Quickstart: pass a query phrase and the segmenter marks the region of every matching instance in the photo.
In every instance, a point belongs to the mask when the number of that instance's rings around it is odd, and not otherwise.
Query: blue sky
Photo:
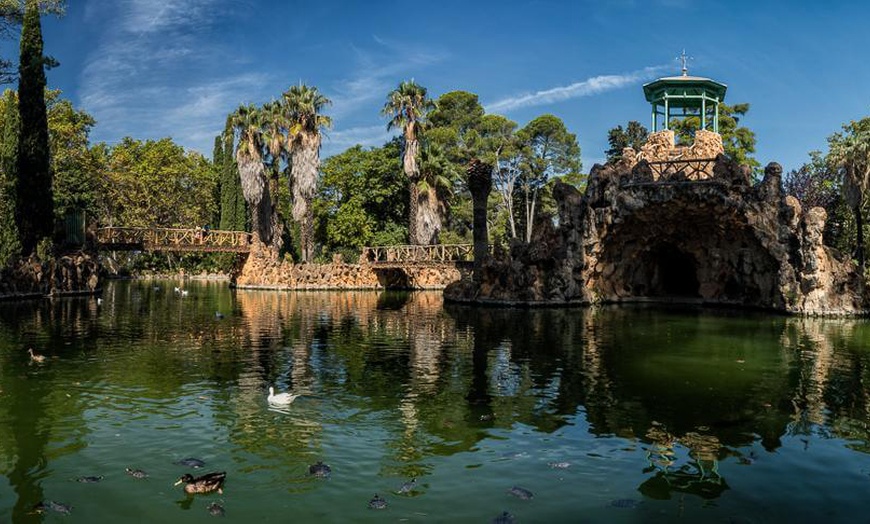
[[[142,139],[166,137],[210,157],[214,136],[222,131],[226,115],[243,103],[263,104],[300,81],[316,86],[334,102],[327,112],[335,121],[322,146],[326,157],[355,144],[380,145],[389,138],[380,110],[388,92],[402,80],[413,79],[427,87],[433,97],[455,89],[477,93],[488,112],[503,114],[523,125],[540,114],[551,113],[561,117],[580,142],[585,172],[603,159],[608,129],[635,119],[649,127],[649,107],[643,98],[642,83],[680,72],[676,56],[686,48],[690,74],[713,78],[728,85],[726,102],[752,104],[744,123],[756,132],[759,162],[780,161],[786,170],[799,167],[811,149],[825,149],[826,138],[845,122],[870,115],[870,67],[865,56],[870,45],[870,2],[798,2],[669,0],[553,1],[470,0],[427,2],[360,0],[70,0],[65,18],[44,18],[45,50],[62,64],[49,72],[49,84],[97,119],[91,141],[118,142],[124,135]],[[1,42],[7,53],[14,42]]]

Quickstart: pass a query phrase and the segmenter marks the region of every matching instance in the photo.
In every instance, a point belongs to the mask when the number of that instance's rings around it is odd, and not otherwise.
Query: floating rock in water
[[[218,517],[222,517],[225,516],[225,510],[222,505],[216,502],[212,502],[206,507],[210,515]]]
[[[412,478],[409,482],[404,482],[397,492],[400,494],[404,494],[411,493],[416,487],[416,478]]]
[[[310,475],[317,477],[324,478],[329,477],[331,473],[331,469],[329,465],[326,464],[321,461],[319,461],[315,464],[310,465],[308,470]]]
[[[34,510],[39,513],[42,513],[48,510],[64,514],[70,514],[72,509],[71,505],[53,501],[47,500],[38,503],[34,506]]]
[[[173,463],[176,465],[188,467],[196,469],[201,468],[205,466],[205,462],[201,460],[194,458],[185,458]]]
[[[494,518],[491,522],[493,524],[514,524],[515,521],[513,515],[506,511],[505,510],[502,514]]]
[[[507,491],[507,492],[512,495],[517,497],[523,500],[529,500],[533,498],[533,493],[529,490],[518,486],[514,486]]]
[[[641,502],[637,500],[633,499],[618,499],[611,501],[610,506],[620,508],[625,508],[632,509],[637,507]]]
[[[368,506],[370,509],[374,509],[381,510],[387,508],[387,501],[376,493],[373,498],[369,501]]]
[[[83,477],[78,477],[76,480],[81,483],[97,483],[101,481],[104,477],[102,476],[81,476]]]
[[[570,467],[572,463],[568,462],[551,462],[547,464],[549,465],[548,466],[554,469],[566,469]]]
[[[124,468],[127,473],[135,478],[140,479],[144,479],[148,477],[148,475],[145,471],[138,469]]]

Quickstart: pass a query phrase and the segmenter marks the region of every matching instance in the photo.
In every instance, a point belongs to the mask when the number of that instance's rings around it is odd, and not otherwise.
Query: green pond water
[[[108,282],[100,304],[93,297],[0,303],[0,522],[490,522],[507,511],[515,522],[865,522],[870,491],[870,324],[866,321],[803,319],[744,313],[671,308],[499,309],[444,305],[439,293],[291,293],[231,291],[225,283]],[[173,483],[186,471],[196,475],[214,471],[228,472],[223,494],[187,496]],[[268,386],[303,394],[287,408],[270,407],[266,400]],[[71,505],[70,513],[33,511],[41,500]],[[308,466],[320,460],[332,466],[329,479],[308,475]],[[203,469],[191,469],[174,463],[190,456],[207,462]],[[388,502],[385,510],[368,509],[376,492]],[[213,517],[206,508],[215,501],[224,507],[225,517]],[[534,493],[530,500],[509,493],[516,486]],[[42,364],[30,361],[29,347],[47,357]],[[145,470],[147,479],[132,478],[124,468]],[[417,485],[407,494],[398,490],[413,477]],[[103,476],[99,483],[77,482],[81,476]]]

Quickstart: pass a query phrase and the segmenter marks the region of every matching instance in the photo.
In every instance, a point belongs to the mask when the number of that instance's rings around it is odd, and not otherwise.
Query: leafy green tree
[[[214,212],[215,204],[211,199],[216,181],[208,161],[197,153],[189,153],[167,138],[155,141],[150,140],[144,142],[127,137],[109,151],[100,191],[102,198],[110,202],[101,206],[108,216],[100,216],[100,223],[108,225],[134,227],[188,227],[207,224]]]
[[[332,102],[319,92],[316,88],[302,84],[292,87],[282,95],[288,111],[288,141],[292,158],[291,169],[293,196],[293,217],[300,225],[300,238],[302,261],[307,263],[313,259],[313,214],[312,203],[317,189],[317,178],[320,167],[320,151],[322,139],[321,130],[331,127],[331,119],[323,114],[322,110]]]
[[[402,160],[404,173],[408,179],[409,189],[409,243],[424,245],[437,242],[437,231],[432,228],[440,222],[437,218],[438,209],[432,206],[432,200],[428,194],[422,194],[419,185],[421,178],[419,163],[421,131],[427,120],[427,115],[434,107],[433,102],[429,99],[426,88],[412,81],[402,81],[396,89],[389,93],[387,100],[382,110],[382,114],[391,118],[387,126],[388,130],[398,128],[402,130],[403,142]]]
[[[89,144],[89,134],[95,123],[94,118],[86,112],[75,109],[69,100],[60,98],[60,91],[46,91],[49,134],[52,157],[53,184],[55,219],[61,219],[67,211],[82,210],[89,216],[94,216],[96,212],[95,204],[97,197],[98,179],[95,175],[99,168]]]
[[[502,218],[508,228],[508,234],[510,238],[517,238],[516,222],[514,218],[514,203],[517,184],[520,172],[518,168],[519,150],[519,144],[515,135],[517,123],[501,115],[491,114],[483,116],[479,129],[480,135],[480,147],[478,153],[481,160],[485,163],[493,166],[492,179],[496,194],[500,202]]]
[[[610,147],[605,152],[608,163],[615,162],[621,159],[625,148],[630,147],[639,152],[641,147],[646,143],[649,132],[643,125],[636,121],[630,121],[625,129],[620,125],[608,131],[608,143]]]
[[[545,114],[534,119],[517,132],[520,154],[519,167],[521,174],[519,181],[523,204],[525,232],[525,241],[530,243],[539,191],[551,177],[563,175],[581,170],[580,150],[576,136],[568,131],[562,120],[552,114]]]
[[[402,173],[400,158],[401,143],[397,138],[381,147],[367,150],[358,145],[328,159],[323,163],[320,187],[315,205],[319,226],[316,237],[330,251],[358,250],[365,245],[386,245],[402,243],[407,234],[406,224],[407,210],[407,180]]]
[[[829,148],[828,161],[841,177],[844,197],[846,203],[853,211],[855,217],[857,238],[856,239],[857,259],[859,268],[863,274],[865,258],[864,251],[864,223],[862,210],[867,200],[868,189],[870,189],[870,116],[857,121],[853,121],[843,126],[843,131],[832,135],[828,138]]]
[[[741,103],[731,106],[724,104],[719,104],[719,132],[722,138],[725,154],[742,165],[747,165],[755,169],[760,167],[760,163],[751,155],[755,152],[756,139],[754,132],[744,126],[740,126],[740,121],[750,109],[750,103]],[[669,128],[675,131],[678,143],[688,145],[693,142],[695,132],[700,126],[700,119],[697,115],[682,119],[675,119],[670,122]]]
[[[17,158],[16,203],[16,217],[24,253],[30,253],[34,251],[39,240],[52,237],[54,226],[52,180],[46,104],[44,95],[46,83],[45,70],[47,60],[43,53],[43,41],[37,0],[27,0],[21,38],[19,72],[19,103],[20,127]]]
[[[435,102],[434,108],[428,115],[428,127],[425,132],[426,140],[437,145],[439,149],[448,160],[455,165],[456,171],[464,173],[464,166],[470,159],[480,156],[479,150],[482,145],[480,138],[480,134],[484,116],[484,109],[480,103],[476,94],[464,91],[452,91],[440,96]]]

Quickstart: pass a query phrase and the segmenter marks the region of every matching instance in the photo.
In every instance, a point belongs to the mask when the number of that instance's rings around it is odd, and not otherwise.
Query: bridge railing
[[[633,176],[623,181],[622,186],[639,185],[646,185],[701,182],[714,180],[713,168],[716,162],[716,158],[683,158],[677,159],[648,162],[649,172]]]
[[[363,247],[360,259],[362,263],[378,265],[403,264],[445,263],[473,261],[473,244],[437,244],[435,245],[407,245]]]
[[[203,228],[190,229],[170,228],[141,228],[119,227],[107,227],[96,229],[96,241],[99,246],[105,249],[127,250],[136,249],[156,251],[226,251],[245,252],[250,249],[251,235],[247,232],[235,231],[207,230]]]

